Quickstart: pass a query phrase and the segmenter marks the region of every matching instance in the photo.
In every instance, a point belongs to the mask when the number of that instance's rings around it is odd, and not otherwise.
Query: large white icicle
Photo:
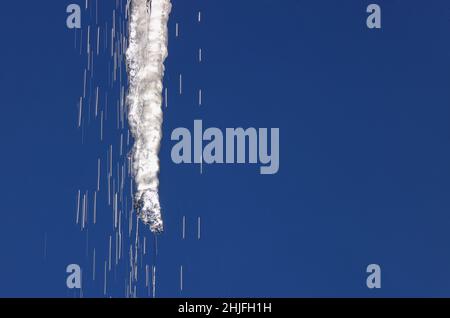
[[[129,24],[129,44],[126,55],[129,83],[129,89],[127,97],[129,126],[134,139],[134,144],[132,154],[132,170],[135,182],[135,207],[140,218],[144,223],[149,225],[152,232],[159,233],[163,231],[163,225],[158,191],[159,185],[159,153],[162,134],[162,96],[164,69],[164,62],[168,54],[167,46],[168,38],[167,25],[171,8],[171,0],[131,0]]]

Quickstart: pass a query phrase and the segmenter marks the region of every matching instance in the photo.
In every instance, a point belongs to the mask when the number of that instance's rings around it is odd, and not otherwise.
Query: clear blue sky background
[[[170,51],[165,82],[169,90],[169,107],[165,110],[164,137],[161,153],[161,196],[167,231],[160,239],[158,259],[158,296],[365,296],[450,296],[450,2],[442,0],[421,1],[287,0],[175,0],[170,25]],[[95,186],[97,155],[104,155],[105,146],[95,142],[80,143],[80,131],[76,128],[77,102],[82,90],[84,59],[74,47],[74,33],[65,26],[67,4],[85,1],[2,1],[0,15],[0,102],[2,108],[0,172],[0,296],[46,296],[73,297],[79,294],[66,288],[65,266],[75,262],[83,267],[84,296],[103,296],[103,266],[111,224],[110,209],[99,207],[99,225],[81,233],[74,221],[77,189]],[[176,166],[170,159],[170,132],[177,127],[192,127],[194,119],[202,119],[205,127],[280,127],[280,172],[273,176],[259,176],[257,165],[206,165],[202,176],[197,165]],[[369,30],[365,25],[367,5],[374,1],[382,6],[382,30]],[[382,290],[367,290],[365,266],[374,262],[382,266]],[[123,296],[125,270],[111,272],[107,295]],[[113,6],[101,0],[99,19],[108,20]],[[92,282],[91,261],[94,246],[98,254],[97,280]],[[181,240],[181,216],[187,216],[187,239]],[[196,217],[202,216],[202,240],[196,240]],[[184,95],[176,95],[179,73],[184,76]],[[184,291],[179,291],[179,266],[184,265]],[[195,103],[199,87],[205,94],[202,108]],[[196,60],[198,47],[203,47],[204,63],[199,66]],[[180,38],[174,38],[175,22],[180,23]],[[201,25],[196,22],[198,9],[204,13]],[[99,85],[106,86],[108,77],[99,75]],[[111,139],[117,131],[104,131]],[[86,140],[97,140],[93,133]]]

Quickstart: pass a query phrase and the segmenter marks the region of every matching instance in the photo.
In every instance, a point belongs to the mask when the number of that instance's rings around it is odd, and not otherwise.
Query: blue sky
[[[169,56],[167,60],[165,84],[169,92],[169,106],[164,112],[164,136],[161,151],[161,199],[167,231],[158,239],[158,256],[147,255],[144,261],[158,266],[158,296],[185,297],[265,296],[310,297],[450,296],[450,195],[450,40],[450,5],[445,1],[374,1],[382,7],[382,30],[368,30],[365,24],[367,1],[174,0],[170,24]],[[113,121],[105,128],[106,142],[98,142],[98,122],[93,121],[81,145],[80,130],[76,127],[77,103],[82,92],[85,59],[74,46],[74,31],[65,28],[66,5],[85,1],[63,1],[46,1],[3,1],[1,13],[0,88],[3,113],[0,137],[3,151],[1,158],[0,207],[0,296],[79,297],[79,292],[66,289],[66,265],[76,263],[83,268],[83,296],[103,297],[103,268],[111,226],[111,209],[101,205],[98,210],[98,225],[90,224],[83,233],[75,223],[77,189],[90,190],[95,186],[98,157],[105,156],[108,143],[117,143],[118,134]],[[280,127],[280,171],[277,175],[263,176],[256,165],[205,165],[201,175],[199,165],[175,165],[170,158],[171,132],[178,127],[192,128],[194,119],[202,119],[204,127]],[[109,296],[123,296],[128,264],[121,264],[109,274]],[[382,289],[369,291],[365,284],[367,264],[378,263],[382,269]],[[97,86],[108,86],[107,57],[95,60],[99,71],[94,80]],[[113,4],[99,4],[99,22],[110,20]],[[92,281],[92,248],[98,252],[97,280]],[[202,239],[196,240],[196,217],[202,218]],[[179,289],[179,266],[184,265],[184,289]],[[182,216],[187,218],[186,239],[181,241]],[[183,75],[183,95],[177,95],[179,73]],[[95,22],[83,10],[83,27]],[[201,88],[204,96],[201,108],[197,104],[197,92]],[[203,63],[197,63],[197,50],[203,48]],[[175,22],[180,24],[180,36],[175,38]],[[202,24],[197,22],[197,11],[202,10]],[[147,296],[143,287],[137,295]]]

